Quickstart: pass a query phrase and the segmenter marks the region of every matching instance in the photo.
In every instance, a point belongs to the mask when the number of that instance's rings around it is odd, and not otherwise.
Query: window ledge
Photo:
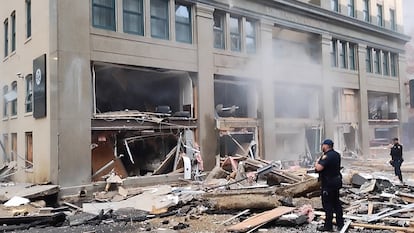
[[[19,117],[16,115],[14,115],[10,117],[10,120],[17,119]]]
[[[9,55],[7,55],[7,56],[3,58],[3,62],[5,62],[9,59]]]
[[[24,42],[24,44],[25,44],[31,41],[32,39],[32,37],[31,36],[27,38]]]
[[[9,56],[10,58],[14,56],[16,54],[16,50],[15,50],[9,54]]]
[[[232,56],[243,57],[247,58],[249,55],[250,54],[241,51],[239,52],[223,49],[220,49],[214,48],[214,54],[223,55],[228,55]]]
[[[3,117],[3,119],[1,120],[5,121],[9,120],[9,117]]]
[[[24,115],[24,117],[28,117],[33,115],[33,112],[26,112]]]

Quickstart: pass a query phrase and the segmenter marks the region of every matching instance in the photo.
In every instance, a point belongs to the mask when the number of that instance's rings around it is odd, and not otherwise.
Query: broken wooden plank
[[[212,196],[206,199],[211,203],[213,209],[217,211],[228,210],[242,210],[246,209],[263,210],[267,210],[275,208],[281,205],[279,201],[279,197],[271,196],[264,194],[236,194],[234,195]]]
[[[390,230],[408,232],[414,232],[414,228],[412,227],[400,227],[396,226],[380,225],[375,224],[359,223],[351,223],[351,226],[354,227],[360,227],[369,229],[384,230]]]
[[[373,214],[374,204],[373,202],[368,202],[368,215],[372,215]]]
[[[347,220],[342,228],[341,230],[340,228],[340,233],[345,233],[350,226],[352,222],[351,220]]]
[[[409,210],[414,209],[414,204],[410,204],[403,207],[403,208],[391,211],[369,218],[368,220],[369,224],[370,222],[374,222],[380,220],[385,217],[391,216],[398,213],[404,212]]]
[[[250,212],[250,210],[248,209],[245,210],[239,213],[234,216],[233,216],[230,218],[221,222],[221,223],[219,224],[224,225],[237,218]]]
[[[153,173],[153,175],[157,175],[172,172],[167,170],[168,168],[168,166],[174,166],[173,163],[175,159],[175,153],[177,149],[177,146],[175,146],[166,156],[164,160],[161,164]]]
[[[258,226],[269,222],[283,215],[293,211],[296,208],[290,207],[281,206],[269,211],[267,211],[249,218],[242,222],[232,226],[227,229],[227,231],[234,232],[245,232],[250,230]]]

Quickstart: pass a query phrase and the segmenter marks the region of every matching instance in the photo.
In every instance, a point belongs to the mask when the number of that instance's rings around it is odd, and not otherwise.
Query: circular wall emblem
[[[39,69],[37,69],[35,75],[35,81],[37,85],[40,85],[42,77],[41,76],[41,70]]]

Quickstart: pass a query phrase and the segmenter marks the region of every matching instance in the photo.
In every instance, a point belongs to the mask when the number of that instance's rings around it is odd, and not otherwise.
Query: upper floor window
[[[16,14],[14,11],[11,15],[11,38],[12,36],[11,41],[11,50],[12,52],[16,50]]]
[[[379,49],[375,49],[374,52],[374,70],[375,74],[381,74],[381,65],[380,61],[381,57],[381,51]]]
[[[347,68],[346,57],[346,42],[340,41],[339,44],[338,48],[339,50],[339,64],[340,68]]]
[[[390,58],[391,76],[393,77],[397,77],[398,65],[398,54],[392,53],[390,54]]]
[[[25,77],[26,84],[26,94],[25,105],[25,109],[26,113],[31,112],[32,112],[33,108],[33,79],[31,74],[30,74]]]
[[[224,17],[225,15],[223,13],[215,11],[213,16],[214,20],[214,47],[220,49],[225,49],[224,30]]]
[[[168,40],[169,38],[169,1],[167,0],[151,0],[150,4],[151,26],[151,36],[155,38],[164,39]]]
[[[353,0],[348,0],[348,16],[353,17],[355,17],[355,1]]]
[[[387,52],[383,51],[382,56],[382,61],[383,75],[389,76],[389,69],[390,61],[389,63],[390,58],[389,56],[389,52]]]
[[[366,72],[372,73],[372,48],[367,47],[366,52]]]
[[[383,6],[381,4],[377,4],[377,25],[382,27],[383,25]]]
[[[181,42],[188,43],[192,43],[192,34],[191,13],[191,7],[189,6],[183,5],[179,3],[176,3],[175,8],[175,21],[176,37],[176,41]]]
[[[32,37],[31,36],[31,0],[26,0],[26,38]]]
[[[230,19],[230,32],[231,46],[231,50],[234,51],[241,51],[241,20],[240,18],[231,16]]]
[[[255,53],[256,51],[256,29],[255,22],[254,22],[250,20],[246,20],[246,30],[245,28],[246,36],[246,51],[249,53]]]
[[[116,30],[115,11],[115,0],[92,0],[92,16],[93,26],[99,28],[111,30],[115,31]]]
[[[11,85],[11,90],[14,96],[11,102],[11,114],[12,116],[16,116],[17,114],[17,81],[13,81]]]
[[[369,0],[363,0],[363,17],[364,21],[369,22],[370,22],[370,13]]]
[[[390,22],[391,30],[395,30],[394,31],[396,30],[396,21],[395,14],[395,10],[391,9],[390,10]]]
[[[331,66],[334,67],[338,67],[344,69],[357,70],[357,44],[352,43],[335,39],[332,39],[331,44]]]
[[[337,12],[339,12],[339,7],[338,0],[331,0],[331,10]]]
[[[123,0],[123,28],[124,32],[129,33],[140,35],[144,35],[144,27],[143,6],[143,0]]]
[[[337,62],[337,40],[332,40],[330,44],[331,46],[331,66],[333,67],[337,67],[338,63]]]
[[[4,22],[4,57],[7,57],[8,55],[8,46],[9,42],[8,29],[8,20],[7,18]]]
[[[3,87],[3,116],[4,118],[8,117],[8,101],[6,97],[6,96],[8,93],[8,86],[6,85],[4,86]]]
[[[354,70],[356,70],[356,60],[357,62],[356,57],[357,45],[355,44],[349,43],[348,55],[349,59],[348,58],[349,64],[349,69]]]

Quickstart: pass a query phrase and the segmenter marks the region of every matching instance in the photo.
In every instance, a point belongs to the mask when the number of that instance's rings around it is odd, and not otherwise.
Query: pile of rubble
[[[124,180],[114,174],[109,177],[104,188],[98,192],[88,195],[58,198],[59,187],[54,185],[38,185],[3,183],[0,190],[0,228],[0,232],[47,228],[59,229],[92,226],[120,226],[125,229],[129,226],[135,226],[135,231],[223,232],[250,232],[259,231],[280,232],[280,227],[286,232],[296,232],[300,229],[305,232],[315,232],[316,225],[324,220],[324,215],[319,197],[320,193],[317,175],[297,166],[287,166],[280,162],[273,162],[242,156],[221,158],[216,168],[202,181],[179,180],[175,183],[148,187],[132,187],[124,184]],[[414,232],[414,188],[408,185],[396,185],[395,181],[380,174],[367,174],[349,170],[344,172],[345,187],[341,190],[341,200],[344,204],[344,212],[347,222],[341,232],[370,229],[380,232],[388,231]]]

